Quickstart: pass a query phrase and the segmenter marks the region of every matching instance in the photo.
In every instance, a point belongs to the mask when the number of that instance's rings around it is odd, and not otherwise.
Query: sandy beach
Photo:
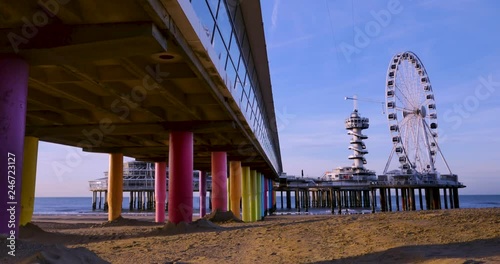
[[[134,216],[112,223],[107,223],[104,216],[35,216],[34,225],[21,229],[21,239],[16,242],[16,258],[11,257],[6,254],[6,239],[1,240],[0,263],[36,263],[38,257],[39,263],[262,263],[500,263],[500,208],[487,209],[465,209],[430,211],[404,212],[332,216],[326,215],[315,216],[311,215],[268,216],[265,220],[254,223],[242,223],[232,222],[215,224],[203,219],[187,226],[168,227],[153,222],[152,216]]]

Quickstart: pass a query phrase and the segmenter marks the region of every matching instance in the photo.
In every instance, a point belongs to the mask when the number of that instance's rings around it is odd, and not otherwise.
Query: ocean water
[[[92,211],[92,197],[37,197],[35,200],[34,214],[39,215],[62,215],[67,214],[71,215],[86,214],[105,214],[102,209],[98,210]],[[460,195],[460,208],[487,208],[500,207],[500,195]],[[128,214],[147,213],[149,212],[132,211],[131,213],[128,209],[129,207],[129,197],[124,197],[122,206],[124,215]],[[199,210],[199,197],[194,196],[193,203],[193,211],[197,214]],[[281,207],[281,199],[279,195],[277,197],[277,207],[279,211]],[[295,204],[293,195],[292,197],[292,208]],[[419,208],[418,199],[417,197],[417,209]],[[395,207],[394,198],[393,196],[393,207]],[[207,198],[207,207],[208,205],[208,196]],[[286,199],[283,200],[286,204]]]
[[[97,208],[94,212],[92,209],[92,197],[35,197],[34,214],[37,215],[62,215],[69,214],[67,215],[90,214],[106,214],[103,210],[99,209],[99,197],[97,200]],[[129,197],[123,197],[122,210],[123,214],[152,213],[152,211],[139,211],[137,210],[129,211]],[[193,200],[193,210],[196,214],[199,209],[199,197],[195,196]],[[103,201],[100,208],[103,208],[104,203]],[[209,203],[207,196],[207,207]]]

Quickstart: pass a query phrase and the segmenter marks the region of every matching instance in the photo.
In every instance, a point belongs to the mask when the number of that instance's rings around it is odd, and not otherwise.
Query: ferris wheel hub
[[[420,110],[419,111],[419,115],[423,118],[427,117],[426,116],[426,110],[425,106],[421,106]]]

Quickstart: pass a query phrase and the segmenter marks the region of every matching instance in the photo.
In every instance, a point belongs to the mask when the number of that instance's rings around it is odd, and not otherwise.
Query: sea
[[[37,215],[92,215],[107,214],[102,210],[97,209],[93,212],[92,208],[92,197],[35,197],[34,214]],[[500,208],[500,195],[459,195],[460,208]],[[122,207],[123,208],[122,215],[132,214],[134,215],[141,214],[153,214],[153,211],[129,211],[129,197],[124,197]],[[199,210],[199,197],[194,196],[193,203],[193,207],[194,215],[197,215]],[[279,195],[277,197],[277,212],[286,213],[291,210],[281,209],[281,199]],[[323,208],[324,209],[310,209],[311,214],[326,214],[330,211]],[[295,205],[293,194],[292,196],[292,206]],[[417,203],[417,209],[419,208],[418,201]],[[208,196],[206,205],[208,206]],[[394,202],[395,197],[391,198]],[[282,206],[286,209],[286,205]],[[393,207],[395,207],[394,203],[393,201]],[[286,203],[286,199],[283,200]],[[294,208],[292,211],[296,211]]]

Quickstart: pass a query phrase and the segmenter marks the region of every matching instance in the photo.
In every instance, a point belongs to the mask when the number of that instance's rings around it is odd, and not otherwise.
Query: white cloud
[[[275,30],[277,26],[278,18],[278,14],[279,4],[280,0],[275,0],[274,3],[272,14],[271,21],[271,30]]]

